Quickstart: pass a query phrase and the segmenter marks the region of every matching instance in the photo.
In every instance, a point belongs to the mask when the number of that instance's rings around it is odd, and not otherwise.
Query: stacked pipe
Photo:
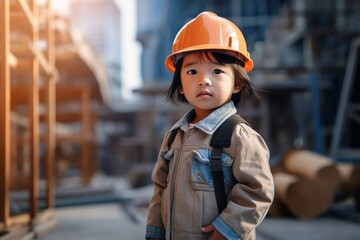
[[[340,192],[344,192],[350,195],[356,195],[360,189],[360,167],[350,164],[336,164],[333,159],[305,150],[296,149],[289,151],[283,155],[280,165],[272,168],[273,172],[275,187],[275,199],[269,211],[270,216],[277,216],[292,215],[298,218],[306,219],[310,218],[314,218],[322,214],[331,206],[334,201],[336,194]]]
[[[338,188],[338,192],[344,196],[349,196],[353,197],[356,206],[358,211],[360,212],[360,166],[359,164],[355,165],[355,164],[348,163],[346,164],[338,164],[337,167],[341,177],[341,184],[339,190]]]

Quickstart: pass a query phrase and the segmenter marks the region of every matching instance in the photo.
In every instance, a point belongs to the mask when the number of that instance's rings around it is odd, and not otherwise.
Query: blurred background
[[[170,53],[173,39],[182,26],[203,11],[212,11],[234,22],[244,34],[255,68],[248,74],[260,91],[260,100],[239,103],[238,111],[264,138],[270,148],[276,195],[273,205],[258,232],[258,239],[356,239],[360,234],[360,107],[359,103],[360,59],[360,1],[354,0],[222,0],[52,0],[1,0],[0,19],[0,239],[136,239],[144,238],[147,207],[152,193],[150,177],[164,133],[189,109],[188,105],[175,105],[164,100],[173,75],[163,66],[166,56]]]

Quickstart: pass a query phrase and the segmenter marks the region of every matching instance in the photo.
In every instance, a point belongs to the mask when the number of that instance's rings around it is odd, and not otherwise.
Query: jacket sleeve
[[[158,155],[157,161],[153,170],[152,175],[152,179],[154,187],[153,195],[149,205],[147,221],[146,232],[145,239],[152,238],[165,239],[165,228],[163,224],[162,217],[161,209],[162,203],[162,197],[164,189],[167,187],[168,165],[165,161],[161,155],[165,148],[168,138],[168,134],[166,134]]]
[[[230,192],[228,205],[220,215],[213,223],[213,224],[218,231],[229,239],[247,239],[253,234],[255,229],[265,217],[272,203],[274,195],[274,185],[269,163],[269,151],[267,146],[261,136],[248,126],[242,124],[235,128],[232,138],[232,143],[236,144],[234,155],[233,173],[236,180],[236,183]]]

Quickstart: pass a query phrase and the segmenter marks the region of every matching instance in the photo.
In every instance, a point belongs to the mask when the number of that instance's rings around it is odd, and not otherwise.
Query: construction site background
[[[181,26],[202,11],[209,10],[227,18],[237,24],[244,34],[255,66],[249,76],[260,91],[260,100],[241,103],[237,110],[264,138],[270,149],[276,196],[268,215],[258,229],[258,239],[356,239],[360,234],[360,119],[359,111],[360,49],[360,2],[355,0],[274,0],[252,1],[238,0],[208,1],[132,0],[131,5],[121,0],[68,0],[66,13],[60,13],[54,8],[57,4],[49,0],[0,0],[0,156],[0,239],[129,239],[143,238],[148,204],[152,193],[151,174],[164,133],[189,109],[188,105],[175,105],[165,100],[172,77],[164,66],[164,59],[171,51],[172,40]],[[126,46],[128,39],[141,46],[139,69],[134,70],[136,53]]]

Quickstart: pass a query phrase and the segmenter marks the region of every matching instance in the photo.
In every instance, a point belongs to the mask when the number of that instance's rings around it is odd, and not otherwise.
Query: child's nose
[[[211,84],[211,82],[209,78],[205,77],[203,77],[198,83],[198,87],[210,86]]]

